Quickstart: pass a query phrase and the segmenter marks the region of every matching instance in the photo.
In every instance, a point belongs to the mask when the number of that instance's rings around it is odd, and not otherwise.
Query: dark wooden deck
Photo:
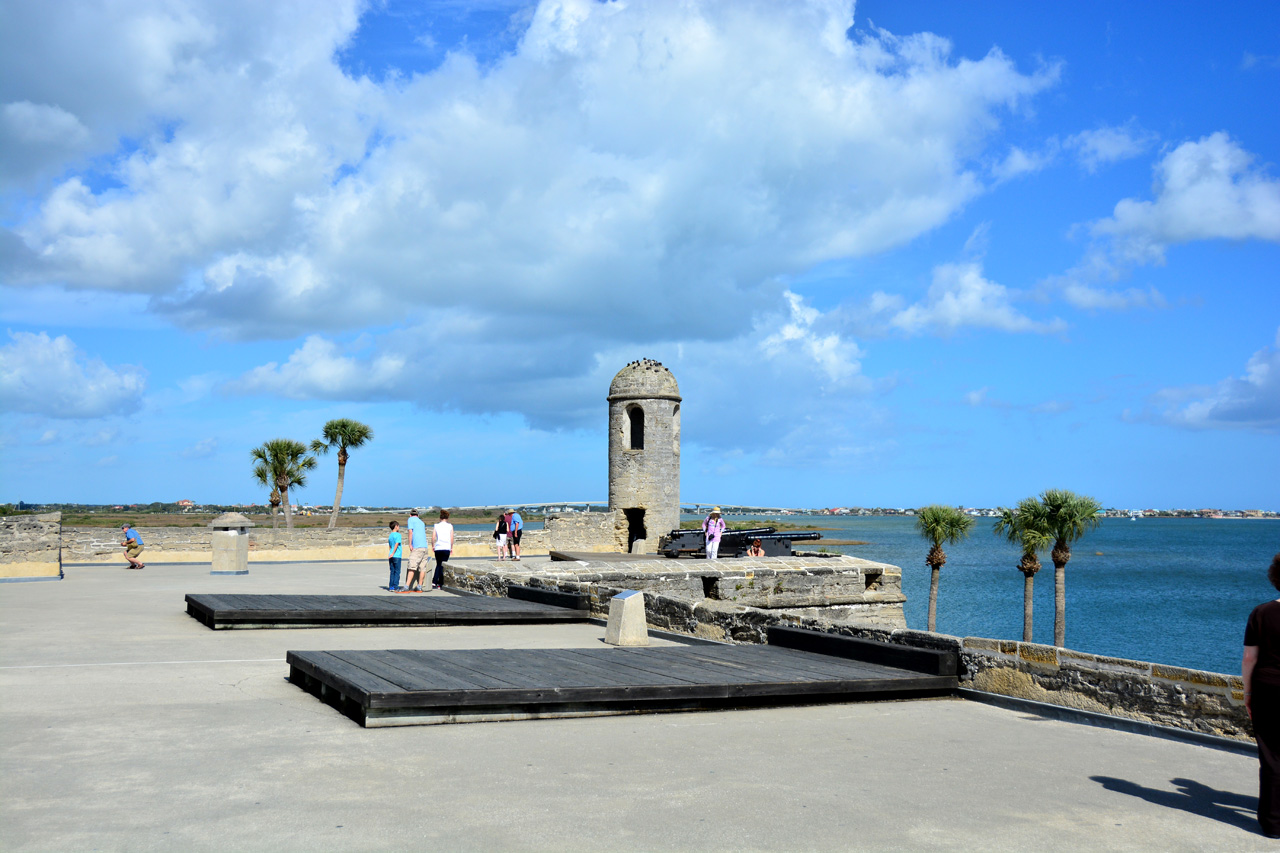
[[[928,652],[900,661],[912,669],[855,658],[877,656],[875,649],[826,646],[835,653],[817,653],[779,645],[696,645],[642,648],[422,650],[356,651],[288,651],[291,681],[367,727],[726,708],[847,701],[889,697],[906,698],[950,693],[957,688],[954,654]],[[775,639],[793,645],[796,639],[779,636]]]
[[[189,615],[212,629],[253,628],[424,626],[570,622],[588,621],[591,613],[579,607],[580,601],[569,595],[531,591],[519,599],[520,589],[513,587],[512,598],[499,598],[463,593],[433,594],[333,595],[259,595],[188,594],[185,598]]]

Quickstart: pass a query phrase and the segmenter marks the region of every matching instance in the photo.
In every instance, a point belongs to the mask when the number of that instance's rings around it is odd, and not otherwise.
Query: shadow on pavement
[[[1169,780],[1178,790],[1173,791],[1150,788],[1127,780],[1106,776],[1091,776],[1092,780],[1101,784],[1105,789],[1137,797],[1156,805],[1180,810],[1215,820],[1260,834],[1261,830],[1256,819],[1257,797],[1218,790],[1186,778],[1176,778]]]

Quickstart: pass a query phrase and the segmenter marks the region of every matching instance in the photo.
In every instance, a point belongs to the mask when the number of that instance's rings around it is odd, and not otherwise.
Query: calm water
[[[1066,570],[1067,646],[1081,651],[1229,673],[1238,672],[1245,619],[1255,605],[1278,596],[1266,579],[1267,565],[1280,548],[1280,520],[1119,519],[1106,521],[1075,544]],[[989,532],[994,519],[979,519],[969,539],[946,550],[948,560],[940,575],[937,630],[953,635],[1021,639],[1023,577],[1015,567],[1021,553]],[[824,538],[866,540],[867,546],[827,546],[847,554],[902,567],[908,627],[925,629],[930,571],[924,563],[928,545],[914,531],[914,519],[899,517],[795,517],[785,520],[838,529],[823,532]],[[1044,554],[1044,568],[1035,576],[1035,641],[1053,643],[1053,566]]]

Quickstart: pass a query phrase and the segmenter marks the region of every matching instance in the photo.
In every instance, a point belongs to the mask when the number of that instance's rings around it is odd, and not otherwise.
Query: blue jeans
[[[402,557],[388,557],[389,562],[390,576],[388,588],[393,590],[399,588],[400,584]]]

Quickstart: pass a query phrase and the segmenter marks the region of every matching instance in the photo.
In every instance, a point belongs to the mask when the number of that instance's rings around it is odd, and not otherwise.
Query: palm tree
[[[1080,539],[1086,532],[1100,524],[1097,514],[1101,509],[1100,503],[1091,497],[1076,494],[1067,490],[1050,489],[1042,493],[1039,500],[1045,507],[1047,528],[1055,540],[1051,553],[1051,558],[1055,568],[1055,607],[1054,644],[1059,647],[1065,647],[1065,567],[1071,556],[1070,544]]]
[[[273,522],[273,530],[278,528],[278,513],[281,502],[281,497],[279,489],[272,483],[272,490],[269,497]],[[265,486],[268,480],[273,480],[266,472],[267,470],[261,463],[257,466],[255,466],[254,473],[260,483]],[[260,467],[264,473],[258,473]]]
[[[916,519],[916,530],[932,545],[925,562],[931,567],[931,579],[928,614],[928,631],[936,631],[936,607],[940,570],[947,560],[941,544],[954,544],[967,537],[975,520],[957,508],[939,505],[930,505],[919,510]]]
[[[349,458],[349,450],[360,447],[373,438],[373,431],[368,425],[350,419],[342,418],[330,420],[326,423],[323,430],[323,439],[312,440],[311,451],[317,454],[325,454],[337,447],[338,472],[337,489],[328,526],[331,530],[336,526],[344,486],[345,468]]]
[[[1016,567],[1024,574],[1024,595],[1023,642],[1033,642],[1033,589],[1034,575],[1042,568],[1037,554],[1054,540],[1047,524],[1047,512],[1044,505],[1035,498],[1026,498],[1019,503],[1016,509],[1001,508],[999,518],[993,528],[994,533],[1022,547],[1022,556]]]
[[[307,455],[307,449],[304,444],[290,439],[277,438],[266,442],[262,446],[251,451],[251,457],[256,463],[253,469],[253,475],[262,486],[273,485],[279,492],[279,500],[284,504],[287,529],[293,529],[292,515],[288,489],[305,487],[305,472],[316,466],[316,458]]]

